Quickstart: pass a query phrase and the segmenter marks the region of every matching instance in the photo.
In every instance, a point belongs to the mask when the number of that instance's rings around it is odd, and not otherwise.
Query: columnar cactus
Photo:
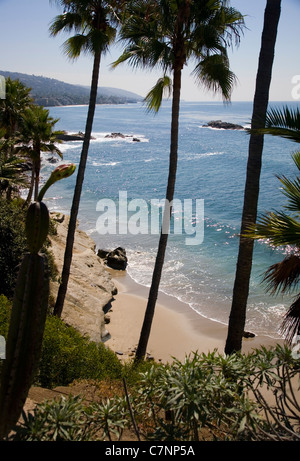
[[[49,179],[41,191],[37,202],[32,203],[28,208],[25,226],[29,253],[25,254],[19,270],[15,291],[8,335],[6,343],[6,354],[1,375],[0,396],[0,439],[4,439],[14,427],[20,416],[39,362],[48,305],[49,291],[49,280],[47,258],[44,254],[39,253],[48,235],[49,223],[49,214],[47,206],[41,201],[48,187],[56,181],[68,176],[74,172],[76,166],[72,164],[58,167],[51,175]]]

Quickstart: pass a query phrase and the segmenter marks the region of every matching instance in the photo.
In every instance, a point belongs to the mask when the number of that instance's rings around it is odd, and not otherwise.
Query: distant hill
[[[9,77],[14,80],[18,80],[26,86],[31,89],[31,95],[36,104],[46,107],[53,106],[78,105],[89,104],[89,88],[84,86],[69,84],[58,80],[45,77],[14,72],[4,71],[0,70],[0,74],[6,78]],[[136,103],[142,100],[143,98],[137,94],[120,89],[105,87],[99,87],[98,91],[97,104],[115,104]]]

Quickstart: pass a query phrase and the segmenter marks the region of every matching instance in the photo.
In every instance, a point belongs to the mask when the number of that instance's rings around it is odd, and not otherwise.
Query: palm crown
[[[58,15],[52,23],[50,27],[50,33],[54,36],[62,31],[71,32],[75,32],[75,35],[67,39],[63,45],[65,53],[72,59],[78,58],[82,52],[91,54],[100,53],[107,51],[109,45],[115,38],[116,30],[112,25],[117,19],[115,12],[111,5],[113,2],[108,2],[96,0],[92,1],[88,0],[53,0],[63,6],[65,10],[63,14]]]
[[[149,107],[157,109],[164,89],[170,89],[171,79],[167,74],[173,72],[176,67],[182,69],[189,60],[194,60],[196,64],[193,73],[197,81],[209,89],[214,91],[221,90],[224,99],[229,100],[235,77],[229,68],[229,62],[227,54],[227,47],[231,45],[234,39],[237,43],[244,24],[243,16],[236,9],[226,6],[228,2],[217,0],[212,1],[204,0],[195,2],[187,0],[168,1],[170,0],[150,1],[137,0],[129,3],[126,13],[126,17],[121,30],[121,39],[128,43],[123,53],[113,65],[114,66],[127,61],[134,66],[149,68],[158,67],[162,69],[164,75],[146,98]],[[157,103],[153,104],[153,96]]]

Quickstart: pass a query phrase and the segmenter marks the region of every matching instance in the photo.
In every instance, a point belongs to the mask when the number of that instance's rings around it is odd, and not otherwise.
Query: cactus
[[[29,253],[24,255],[17,279],[6,346],[6,356],[1,374],[0,395],[0,439],[4,439],[15,426],[20,416],[39,363],[43,336],[48,306],[49,288],[49,281],[47,257],[39,253],[48,234],[49,222],[49,214],[47,206],[41,201],[48,187],[56,181],[68,176],[74,172],[76,166],[72,165],[59,167],[54,171],[41,191],[38,201],[31,204],[28,209],[26,218],[25,227]]]
[[[35,254],[40,250],[48,234],[49,226],[49,214],[47,206],[42,202],[33,202],[29,207],[27,211],[25,231],[26,235],[28,248],[30,253]]]
[[[0,393],[0,439],[5,437],[17,422],[27,397],[39,360],[48,304],[49,282],[46,256],[30,253],[24,256],[18,276],[6,346],[6,358],[3,365]]]

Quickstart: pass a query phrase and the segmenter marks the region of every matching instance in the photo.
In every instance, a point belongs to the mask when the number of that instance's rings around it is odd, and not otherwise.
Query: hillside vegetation
[[[58,80],[41,76],[30,75],[21,73],[4,71],[0,71],[0,74],[6,78],[10,77],[13,80],[18,80],[31,90],[30,94],[36,104],[48,107],[53,106],[76,105],[82,105],[89,104],[89,99],[90,89],[87,87],[69,84]],[[143,99],[141,96],[124,90],[115,88],[99,87],[98,91],[97,104],[116,104],[137,103]]]

